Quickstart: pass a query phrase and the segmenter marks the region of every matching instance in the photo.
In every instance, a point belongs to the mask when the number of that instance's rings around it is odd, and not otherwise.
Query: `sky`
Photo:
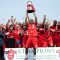
[[[26,15],[26,11],[27,1],[32,1],[33,4],[36,10],[36,12],[35,12],[39,22],[42,21],[43,17],[43,15],[47,15],[47,20],[53,21],[51,20],[56,20],[60,21],[60,0],[0,0],[0,23],[7,23],[8,19],[10,19],[11,16],[15,16],[13,17],[17,19],[17,21],[22,22],[24,21]]]

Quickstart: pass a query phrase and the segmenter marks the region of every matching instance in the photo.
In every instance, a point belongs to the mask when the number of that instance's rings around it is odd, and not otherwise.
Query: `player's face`
[[[10,30],[13,30],[13,28],[14,27],[10,26]]]
[[[11,19],[13,19],[13,16],[11,16]]]
[[[25,24],[23,27],[23,30],[27,30],[27,28]]]
[[[34,23],[33,19],[30,19],[29,22],[30,24],[34,24]]]

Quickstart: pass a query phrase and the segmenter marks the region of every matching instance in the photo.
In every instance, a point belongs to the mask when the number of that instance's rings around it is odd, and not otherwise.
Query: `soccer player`
[[[37,35],[38,37],[36,25],[36,20],[35,18],[35,22],[31,19],[29,20],[28,16],[28,12],[27,15],[26,20],[28,28],[27,33],[28,39],[27,40],[26,47],[29,48],[33,47],[36,48],[37,46]],[[36,19],[35,13],[33,13],[35,17]]]
[[[13,33],[15,40],[16,44],[14,45],[17,47],[21,47],[21,42],[20,38],[22,38],[20,36],[22,32],[21,33],[21,28],[18,24],[14,26],[16,27],[15,28]]]
[[[56,37],[57,38],[56,41],[56,46],[59,47],[60,47],[60,22],[58,22],[57,26]]]
[[[43,29],[40,25],[40,27],[38,35],[38,47],[44,47],[44,39],[45,41],[44,32],[44,27]]]
[[[46,45],[48,47],[53,47],[53,43],[52,36],[49,29],[49,24],[47,23],[45,23],[45,31],[44,32]]]
[[[7,32],[6,33],[7,39],[6,40],[6,44],[7,48],[14,48],[15,46],[15,41],[13,33],[13,25],[10,25],[10,26]]]
[[[22,40],[22,44],[25,49],[26,47],[26,45],[28,37],[26,33],[27,33],[27,28],[26,23],[23,23],[22,28],[23,26],[23,31]]]
[[[57,27],[57,21],[55,20],[54,19],[53,24],[50,28],[52,36],[53,44],[53,46],[57,46],[56,45],[58,38]]]
[[[33,11],[33,13],[35,17],[35,23],[33,20],[29,19],[28,14],[27,12],[26,18],[26,22],[28,27],[27,34],[28,37],[26,45],[26,59],[25,60],[27,59],[28,52],[28,48],[33,48],[34,50],[34,58],[35,60],[36,51],[35,47],[36,49],[38,47],[37,42],[37,35],[38,37],[37,30],[37,19],[35,13]]]

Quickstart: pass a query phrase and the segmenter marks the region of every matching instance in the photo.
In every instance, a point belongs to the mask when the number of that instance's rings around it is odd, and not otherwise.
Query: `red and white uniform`
[[[20,40],[20,35],[19,37],[20,31],[21,30],[14,30],[14,37],[16,41],[19,40]]]
[[[55,38],[56,42],[55,42],[57,47],[60,47],[60,31],[57,31],[54,38]]]
[[[56,26],[53,26],[49,29],[51,29],[52,33],[53,45],[54,46],[58,46],[59,36],[59,35],[56,29]]]
[[[52,37],[50,34],[50,31],[46,30],[48,31],[45,30],[45,42],[47,43],[46,46],[49,47],[49,46],[52,47],[53,46],[53,42]]]
[[[36,48],[37,46],[37,35],[38,37],[37,30],[35,24],[28,24],[28,29],[27,33],[28,37],[26,47],[28,48],[32,47]]]
[[[38,38],[38,47],[45,47],[46,44],[45,41],[44,33],[44,29],[42,28],[39,29]]]

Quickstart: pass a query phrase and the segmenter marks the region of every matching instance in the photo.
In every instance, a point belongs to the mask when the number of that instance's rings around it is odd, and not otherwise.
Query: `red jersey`
[[[55,29],[56,31],[56,26],[51,26],[50,29]]]
[[[7,38],[13,38],[14,36],[13,31],[8,31],[7,33],[6,31]]]
[[[44,47],[45,42],[44,44],[45,39],[43,34],[39,34],[38,38],[37,42],[38,40],[38,47]]]
[[[53,42],[52,37],[50,34],[50,31],[46,30],[45,31],[45,42],[47,42],[47,46],[53,46]]]
[[[58,46],[56,47],[60,46],[60,42],[58,41],[60,41],[59,36],[59,34],[57,30],[56,31],[56,26],[53,26],[51,27],[52,31],[52,37],[54,46]]]
[[[29,24],[28,27],[27,35],[30,36],[37,36],[37,29],[35,24]]]
[[[56,38],[56,46],[59,47],[60,47],[60,31],[57,31],[57,34],[55,40]]]
[[[15,40],[20,40],[20,35],[19,37],[20,31],[21,30],[14,30],[14,36]]]

